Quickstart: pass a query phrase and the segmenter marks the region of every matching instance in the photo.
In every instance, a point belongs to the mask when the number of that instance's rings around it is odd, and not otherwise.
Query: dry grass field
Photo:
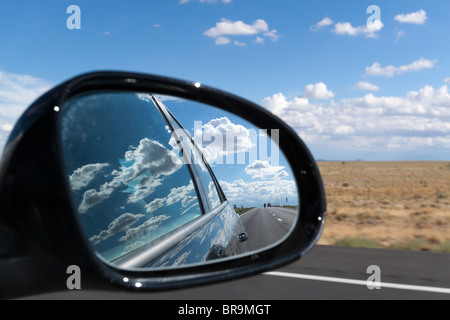
[[[318,163],[323,179],[327,195],[328,209],[328,216],[326,226],[319,244],[373,247],[414,250],[424,250],[444,252],[450,252],[450,162],[322,162]]]

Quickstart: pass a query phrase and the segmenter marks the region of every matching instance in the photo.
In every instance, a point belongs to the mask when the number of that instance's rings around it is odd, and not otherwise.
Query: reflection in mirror
[[[94,251],[103,259],[121,268],[166,268],[202,263],[212,260],[244,254],[273,245],[284,238],[294,225],[298,216],[298,195],[295,180],[289,165],[278,148],[277,130],[262,130],[241,118],[217,108],[179,98],[139,93],[114,91],[110,92],[93,92],[73,97],[61,109],[61,140],[64,164],[71,190],[72,198],[85,234]]]

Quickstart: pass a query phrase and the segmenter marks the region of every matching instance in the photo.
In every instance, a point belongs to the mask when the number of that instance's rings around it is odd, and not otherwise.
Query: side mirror
[[[312,156],[297,134],[282,121],[264,109],[239,97],[197,83],[150,75],[121,72],[95,72],[76,77],[54,88],[32,104],[18,121],[8,140],[1,162],[0,183],[0,296],[19,296],[66,288],[67,268],[74,265],[80,268],[85,287],[142,291],[170,289],[219,281],[262,272],[292,262],[307,253],[319,239],[325,222],[326,201],[320,174]]]

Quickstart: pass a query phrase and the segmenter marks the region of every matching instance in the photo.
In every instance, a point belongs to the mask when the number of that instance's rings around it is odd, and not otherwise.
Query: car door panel
[[[229,243],[221,223],[217,216],[215,217],[198,230],[182,241],[166,253],[165,253],[151,263],[147,267],[151,268],[168,267],[174,267],[186,264],[195,264],[224,257],[225,255],[225,250]]]

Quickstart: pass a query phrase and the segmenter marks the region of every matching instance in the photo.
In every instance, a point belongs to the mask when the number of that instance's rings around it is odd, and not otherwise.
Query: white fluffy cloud
[[[230,203],[238,206],[243,205],[260,207],[264,203],[281,204],[285,204],[285,199],[289,198],[292,204],[296,201],[298,196],[296,184],[294,180],[271,180],[273,179],[265,180],[259,180],[248,182],[241,179],[231,182],[221,181],[219,182]]]
[[[397,21],[401,23],[420,24],[420,25],[425,23],[427,19],[427,12],[422,9],[416,12],[406,14],[402,14],[396,15],[394,19]]]
[[[321,82],[314,84],[310,84],[305,87],[305,91],[304,95],[299,96],[295,97],[290,101],[287,100],[283,93],[274,94],[273,96],[263,99],[262,104],[265,108],[269,110],[273,113],[278,115],[288,113],[293,111],[298,112],[307,112],[307,109],[310,107],[308,98],[313,99],[325,100],[330,99],[334,97],[334,93],[327,88],[326,84]]]
[[[145,206],[146,212],[151,213],[164,206],[169,206],[181,201],[182,207],[185,207],[193,201],[197,199],[192,181],[186,186],[181,186],[176,188],[172,188],[170,192],[166,197],[162,198],[157,198]]]
[[[245,169],[246,174],[252,176],[252,179],[260,179],[280,177],[285,177],[288,175],[283,166],[272,166],[268,161],[260,160],[255,160],[254,162],[248,165]],[[283,173],[280,175],[281,171]]]
[[[354,27],[351,23],[347,22],[340,22],[335,24],[334,27],[333,32],[338,35],[344,35],[357,37],[358,36],[364,36],[370,38],[376,38],[377,34],[376,33],[380,31],[384,26],[381,20],[376,20],[372,25],[368,26],[366,25]]]
[[[256,144],[252,140],[250,131],[246,128],[244,126],[232,123],[227,117],[220,117],[222,118],[212,119],[207,123],[200,126],[196,126],[193,138],[196,144],[201,148],[204,155],[208,162],[212,163],[214,162],[221,163],[219,158],[235,153],[246,152]]]
[[[103,230],[97,235],[92,236],[89,240],[93,246],[109,238],[122,231],[127,229],[136,222],[140,219],[146,215],[141,214],[137,214],[125,213],[117,218],[112,222],[111,222],[106,230]]]
[[[326,17],[320,21],[313,26],[309,27],[311,31],[318,31],[330,26],[335,25],[330,31],[341,36],[350,36],[355,37],[362,36],[368,38],[376,38],[378,37],[377,33],[383,29],[384,25],[381,19],[375,19],[372,23],[364,25],[358,26],[354,26],[349,22],[342,22],[334,23],[334,21],[328,17]]]
[[[359,81],[353,88],[354,90],[367,91],[379,91],[380,89],[380,87],[369,82],[365,81]]]
[[[286,98],[282,93],[278,93],[273,95],[272,97],[267,97],[262,101],[262,105],[273,113],[276,114],[282,114],[288,110],[301,110],[303,106],[308,106],[309,102],[308,98],[302,97],[295,97],[293,100],[289,101]]]
[[[82,189],[88,185],[95,178],[96,174],[104,168],[109,166],[109,163],[99,163],[95,164],[89,164],[82,167],[74,171],[72,175],[69,176],[69,180],[72,190],[76,191]]]
[[[433,146],[437,148],[450,149],[450,95],[447,84],[437,89],[427,85],[416,91],[410,91],[404,97],[388,96],[375,96],[372,92],[359,98],[351,98],[325,104],[311,104],[306,100],[295,98],[289,101],[280,93],[267,98],[262,101],[262,105],[276,114],[294,128],[306,142],[325,145],[346,146],[361,150],[384,150],[402,147],[406,150],[416,150],[423,146]]]
[[[270,39],[275,42],[279,39],[278,31],[275,29],[272,30],[267,32],[262,33],[264,34],[262,35]]]
[[[313,26],[310,27],[310,30],[313,31],[317,31],[322,29],[333,24],[334,22],[330,18],[326,17]]]
[[[138,147],[133,148],[125,153],[125,160],[133,162],[132,169],[129,176],[127,178],[131,180],[139,176],[147,170],[149,170],[154,178],[158,178],[162,175],[170,175],[177,171],[181,167],[182,163],[181,161],[177,161],[177,158],[173,151],[169,150],[159,142],[148,138],[144,138],[140,142]]]
[[[230,20],[223,18],[220,22],[216,24],[216,26],[204,32],[205,35],[209,37],[214,38],[221,36],[228,35],[254,35],[258,34],[262,32],[268,32],[268,24],[264,20],[260,19],[256,20],[252,25],[247,24],[241,21],[236,21],[234,22]]]
[[[219,45],[226,45],[232,42],[231,41],[229,38],[225,37],[220,36],[222,37],[217,37],[215,41],[216,44]]]
[[[82,201],[79,207],[79,212],[83,214],[87,212],[90,208],[109,198],[116,189],[122,186],[128,186],[131,190],[131,194],[128,198],[128,202],[136,202],[150,195],[161,184],[164,177],[173,174],[182,166],[182,162],[173,151],[168,149],[156,141],[144,137],[140,142],[138,147],[131,147],[131,150],[127,151],[124,156],[129,166],[123,166],[118,170],[114,170],[110,173],[113,178],[101,185],[99,189],[90,189],[84,192]],[[93,167],[95,173],[95,165],[86,165],[81,168],[76,170],[76,174],[77,187],[81,181],[86,185],[86,181],[90,181]],[[86,177],[82,177],[80,173],[85,173],[89,173]]]
[[[324,82],[320,82],[315,84],[310,84],[305,87],[305,95],[307,98],[314,99],[318,99],[325,100],[330,99],[334,97],[334,93],[333,92],[328,90],[326,84],[322,83]]]
[[[223,18],[220,22],[216,23],[216,26],[211,28],[204,32],[205,36],[215,39],[215,43],[219,45],[224,45],[228,44],[232,42],[229,37],[242,36],[252,36],[256,35],[257,37],[255,41],[262,44],[261,38],[264,37],[268,38],[274,41],[277,41],[279,37],[278,33],[276,29],[269,29],[269,25],[266,21],[262,19],[258,19],[252,24],[248,24],[241,21],[233,21]],[[244,42],[238,41],[237,40],[232,43],[239,46],[243,46]]]
[[[377,62],[373,63],[373,65],[369,67],[366,67],[365,74],[367,76],[381,76],[389,78],[393,77],[393,76],[415,71],[416,72],[421,70],[426,69],[434,68],[438,60],[430,60],[423,58],[421,58],[407,65],[396,66],[390,65],[385,67],[381,67],[381,64]]]

